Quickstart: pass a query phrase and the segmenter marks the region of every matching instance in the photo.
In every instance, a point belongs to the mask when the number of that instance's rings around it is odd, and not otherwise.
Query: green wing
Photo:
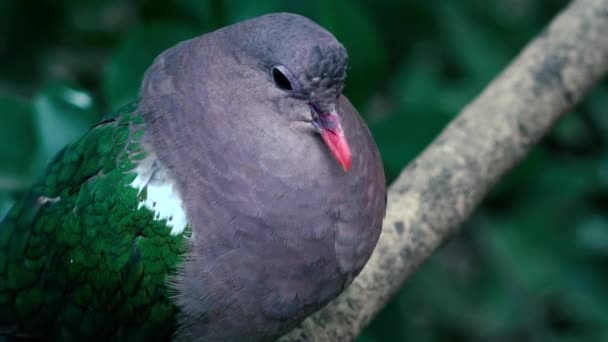
[[[139,208],[139,203],[146,194],[145,189],[140,192],[130,185],[136,177],[134,169],[147,155],[140,143],[144,130],[143,120],[133,104],[123,109],[115,118],[106,120],[82,137],[65,148],[49,166],[45,176],[10,212],[0,226],[0,340],[2,335],[28,337],[67,341],[84,339],[104,341],[111,340],[148,340],[170,335],[173,328],[176,309],[168,292],[167,276],[175,272],[176,266],[184,253],[189,230],[177,236],[169,235],[170,229],[164,220],[154,220],[154,214],[144,207]]]

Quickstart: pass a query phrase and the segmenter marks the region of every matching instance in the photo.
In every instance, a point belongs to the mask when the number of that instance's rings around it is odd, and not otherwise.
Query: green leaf
[[[598,185],[597,172],[597,165],[588,159],[578,158],[574,159],[568,158],[558,158],[554,157],[545,161],[543,169],[532,175],[531,182],[526,189],[521,192],[525,193],[525,197],[521,199],[521,204],[535,208],[541,205],[549,210],[562,210],[569,207],[579,209],[583,209],[585,203],[583,199],[595,191]],[[547,215],[552,215],[548,210]]]
[[[78,33],[93,34],[117,34],[122,32],[135,21],[136,9],[137,3],[132,1],[112,0],[68,0],[68,6],[66,6],[66,13],[65,18],[69,27]]]
[[[209,30],[216,27],[220,26],[220,19],[218,16],[216,9],[214,5],[214,1],[210,0],[176,0],[174,5],[178,6],[189,14],[195,17],[200,25],[206,30]]]
[[[480,86],[496,75],[509,61],[512,56],[502,42],[492,38],[485,25],[480,24],[478,20],[473,20],[471,13],[467,11],[466,6],[461,6],[456,2],[446,1],[438,4],[437,9],[439,27],[441,32],[440,37],[442,44],[449,54],[449,58],[461,68],[464,75],[468,78],[472,78],[473,83]]]
[[[595,167],[594,171],[592,175],[594,181],[594,188],[599,192],[606,194],[608,194],[608,152],[605,148],[596,159],[595,162]]]
[[[113,54],[102,77],[102,86],[107,101],[112,109],[116,109],[134,100],[138,93],[144,72],[151,64],[156,56],[168,48],[173,46],[182,41],[203,33],[190,26],[174,23],[152,23],[137,27],[129,32]]]
[[[608,86],[604,85],[603,86],[599,86],[593,90],[582,106],[586,108],[590,115],[592,121],[596,129],[604,136],[608,136],[608,117],[606,114],[606,110],[608,107]]]
[[[399,111],[380,121],[373,122],[369,125],[381,153],[388,181],[391,182],[407,164],[417,156],[437,135],[447,123],[449,119],[436,112],[413,112]]]
[[[415,53],[397,69],[391,83],[392,88],[391,95],[398,107],[410,111],[430,112],[440,110],[447,106],[443,105],[444,97],[438,94],[445,86],[442,79],[440,71],[441,67],[440,63],[434,59],[430,59],[422,53]]]
[[[520,189],[526,189],[530,186],[534,186],[536,184],[528,184],[533,182],[534,178],[543,173],[548,157],[548,153],[542,148],[538,146],[533,148],[521,163],[516,166],[505,175],[492,190],[488,196],[488,201],[499,201],[508,202],[525,195]]]
[[[33,101],[35,113],[37,121],[40,143],[40,153],[38,163],[38,170],[40,170],[67,144],[90,129],[99,119],[93,100],[90,94],[84,90],[61,83],[55,83],[47,86],[40,91],[35,97]]]
[[[579,224],[576,231],[577,235],[576,243],[585,251],[604,257],[608,256],[608,216],[596,214],[595,215],[591,214],[583,218]]]
[[[556,207],[538,205],[533,208],[525,208],[520,213],[514,212],[510,213],[509,217],[494,217],[492,224],[492,229],[488,229],[483,244],[493,250],[492,254],[498,257],[495,268],[506,271],[512,281],[533,291],[541,291],[547,284],[559,282],[564,275],[566,262],[574,246],[570,244],[573,234],[569,234],[566,228],[575,220],[571,217],[563,218],[555,216]],[[547,235],[547,231],[560,232],[561,234],[551,234]],[[542,244],[543,248],[537,248]]]
[[[349,55],[348,77],[346,83],[345,93],[355,105],[360,105],[375,92],[387,74],[387,55],[383,38],[374,20],[359,1],[345,0],[336,0],[332,1],[320,1],[321,6],[318,18],[319,23],[333,33],[346,48]]]
[[[222,2],[222,7],[226,17],[226,24],[232,24],[244,20],[249,19],[266,14],[276,12],[287,12],[296,13],[301,15],[308,16],[316,11],[318,7],[318,0],[305,1],[292,1],[276,0],[258,1],[260,2],[237,0],[226,0]]]
[[[38,141],[35,128],[32,109],[27,103],[14,98],[4,97],[0,97],[0,191],[11,191],[20,190],[29,185],[32,179],[32,166],[35,155],[38,149]]]
[[[357,342],[375,342],[380,341],[372,335],[369,331],[370,330],[366,330],[358,337],[356,339]]]
[[[2,222],[4,218],[15,202],[13,198],[5,193],[1,191],[0,192],[0,222]]]
[[[559,121],[553,129],[550,134],[557,142],[572,149],[581,150],[587,149],[595,144],[593,133],[590,128],[585,122],[583,117],[578,111],[565,116]]]
[[[394,101],[395,109],[382,119],[370,120],[369,125],[381,153],[384,162],[385,170],[389,183],[395,178],[405,165],[418,155],[441,131],[457,111],[449,104],[442,102],[441,89],[441,79],[435,62],[414,57],[410,62],[404,64],[402,68],[396,72],[392,84],[391,97]]]

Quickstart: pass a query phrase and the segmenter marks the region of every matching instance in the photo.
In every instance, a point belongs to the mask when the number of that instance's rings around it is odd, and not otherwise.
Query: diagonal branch
[[[575,0],[535,39],[524,50],[503,73],[499,76],[473,101],[459,115],[421,155],[405,169],[389,190],[387,214],[379,243],[371,259],[363,271],[343,294],[324,309],[310,318],[280,341],[346,341],[354,339],[402,285],[405,280],[444,240],[453,234],[467,218],[498,179],[522,159],[533,145],[543,136],[562,115],[572,108],[608,70],[608,0]]]

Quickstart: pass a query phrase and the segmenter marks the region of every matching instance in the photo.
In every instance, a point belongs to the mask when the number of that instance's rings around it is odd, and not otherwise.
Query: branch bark
[[[352,341],[380,310],[414,270],[467,219],[483,197],[503,174],[519,162],[536,142],[552,127],[556,120],[573,107],[608,70],[608,0],[575,0],[536,38],[523,51],[486,89],[455,118],[425,151],[403,171],[397,180],[389,188],[387,213],[379,243],[366,267],[345,292],[325,308],[305,321],[301,326],[279,340],[283,342],[308,341]]]

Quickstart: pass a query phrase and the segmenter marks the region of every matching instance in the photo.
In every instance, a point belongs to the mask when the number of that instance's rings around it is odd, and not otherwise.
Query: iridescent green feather
[[[139,160],[147,156],[140,143],[145,127],[134,103],[125,108],[113,119],[105,121],[65,148],[49,166],[44,177],[10,212],[0,226],[0,337],[4,333],[26,336],[38,336],[54,340],[120,340],[129,341],[157,339],[169,336],[174,328],[175,307],[168,292],[167,279],[175,270],[185,251],[189,228],[182,234],[172,236],[165,220],[154,221],[154,213],[138,205],[146,190],[139,193],[131,184],[136,176],[134,170]]]

